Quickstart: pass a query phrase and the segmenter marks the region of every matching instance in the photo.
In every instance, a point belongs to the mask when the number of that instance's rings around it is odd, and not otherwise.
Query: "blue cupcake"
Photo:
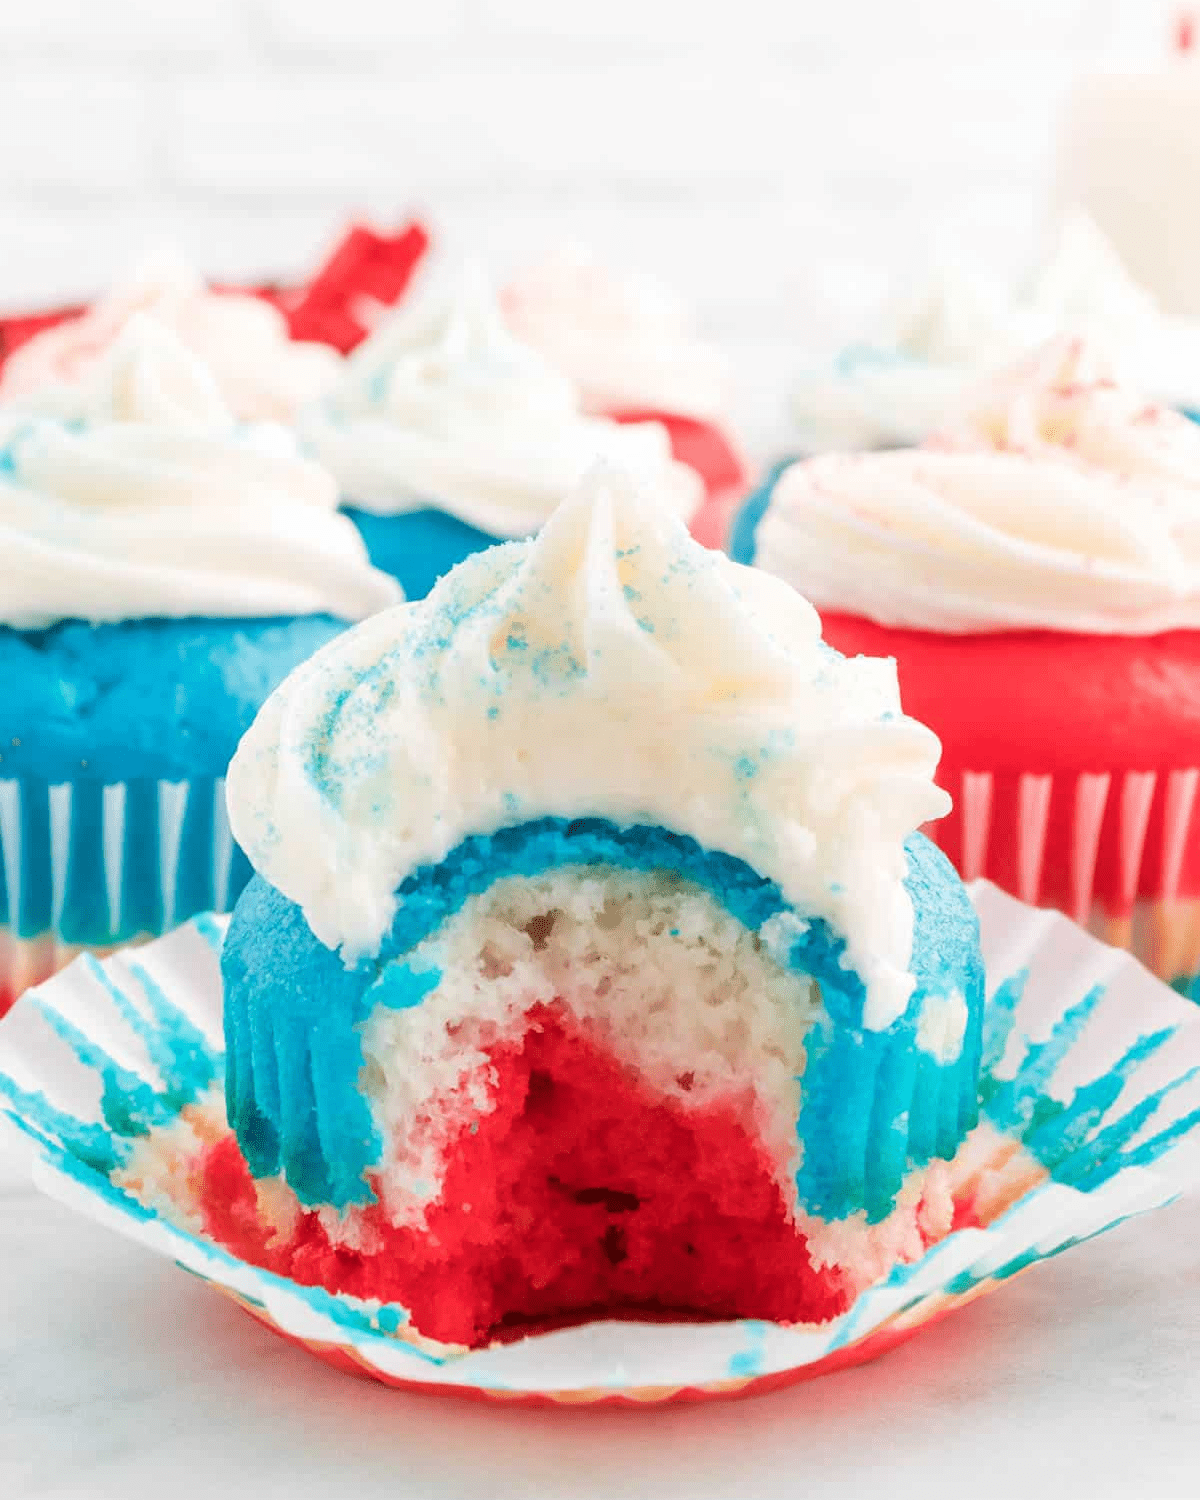
[[[667,431],[656,422],[624,423],[582,414],[576,389],[540,355],[510,334],[496,299],[476,273],[467,273],[450,289],[435,287],[394,313],[347,360],[341,381],[328,401],[301,416],[299,428],[303,442],[340,483],[344,507],[364,538],[373,563],[399,580],[408,599],[423,598],[435,581],[464,557],[495,543],[536,533],[565,493],[597,458],[612,461],[632,472],[687,522],[699,509],[703,487],[695,471],[673,459]]]
[[[290,670],[347,625],[400,597],[394,582],[370,567],[360,539],[338,511],[330,477],[298,456],[293,440],[279,427],[241,428],[231,418],[212,379],[168,330],[139,316],[80,385],[54,385],[0,412],[0,542],[6,563],[0,589],[0,996],[0,1010],[82,948],[99,950],[159,933],[198,911],[230,907],[249,873],[230,836],[223,806],[223,776],[238,741],[271,690]]]
[[[493,549],[462,564],[423,601],[380,614],[316,654],[272,696],[243,742],[229,774],[231,824],[258,871],[236,907],[223,953],[228,1113],[239,1147],[215,1151],[206,1179],[207,1223],[233,1250],[298,1280],[402,1306],[418,1336],[470,1346],[548,1321],[634,1310],[805,1323],[837,1315],[866,1286],[949,1230],[953,1210],[946,1164],[976,1120],[983,980],[976,920],[960,880],[916,828],[949,805],[933,784],[937,740],[901,713],[892,663],[843,658],[822,644],[816,612],[788,587],[695,545],[665,507],[647,509],[619,479],[599,476],[562,506],[536,540]]]

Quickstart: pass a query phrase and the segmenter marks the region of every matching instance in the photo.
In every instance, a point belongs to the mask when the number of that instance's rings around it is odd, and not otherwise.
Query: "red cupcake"
[[[954,813],[930,831],[967,877],[986,876],[1027,901],[1061,908],[1127,948],[1187,993],[1200,973],[1200,459],[1200,427],[1127,391],[1080,340],[1061,340],[982,390],[963,423],[920,448],[862,455],[830,455],[794,464],[746,508],[755,523],[742,528],[756,564],[789,580],[820,607],[827,641],[845,653],[895,656],[906,710],[935,728],[945,747],[938,779],[956,800]]]

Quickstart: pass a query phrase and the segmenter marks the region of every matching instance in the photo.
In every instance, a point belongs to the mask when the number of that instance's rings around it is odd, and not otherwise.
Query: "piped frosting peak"
[[[142,313],[131,319],[106,353],[75,384],[52,384],[0,409],[0,543],[6,561],[0,583],[0,622],[32,630],[72,617],[97,622],[161,616],[246,617],[323,613],[356,620],[400,597],[395,583],[371,567],[357,531],[337,510],[337,489],[328,473],[302,458],[290,433],[275,425],[241,426],[231,415],[211,374],[169,329]]]
[[[377,951],[395,912],[397,886],[416,868],[440,861],[465,838],[540,818],[605,818],[620,826],[658,825],[743,860],[777,883],[797,909],[827,919],[847,941],[847,958],[867,984],[869,1025],[890,1025],[907,1003],[913,908],[904,886],[904,838],[949,805],[932,780],[939,747],[933,734],[901,714],[893,662],[845,658],[824,646],[813,608],[782,583],[698,546],[669,508],[609,469],[595,469],[559,508],[536,539],[478,553],[449,574],[425,600],[384,613],[349,632],[294,673],[269,701],[243,742],[230,773],[230,813],[235,834],[263,875],[302,907],[315,935],[352,962]]]
[[[315,453],[336,474],[346,501],[366,511],[389,515],[433,506],[495,537],[510,538],[533,533],[594,460],[606,459],[636,473],[687,519],[700,503],[700,483],[693,471],[673,461],[666,429],[654,422],[623,424],[581,414],[577,393],[568,379],[508,331],[493,293],[478,270],[470,267],[451,283],[431,287],[383,322],[348,361],[343,380],[328,402],[308,413],[301,430]]]

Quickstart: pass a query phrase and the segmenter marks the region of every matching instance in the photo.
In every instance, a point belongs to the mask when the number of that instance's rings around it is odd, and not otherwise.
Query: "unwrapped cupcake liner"
[[[1200,987],[1200,894],[1189,893],[1188,865],[1199,863],[1191,846],[1200,836],[1200,768],[1184,768],[1165,772],[1145,771],[996,775],[989,771],[942,774],[940,778],[955,800],[952,817],[925,830],[951,856],[966,881],[989,876],[1026,903],[1054,905],[1112,945],[1128,949],[1160,977],[1188,996]],[[1049,881],[1047,850],[1054,848],[1054,879]]]
[[[0,1101],[37,1145],[36,1180],[52,1196],[169,1257],[234,1300],[273,1330],[340,1368],[393,1386],[503,1401],[640,1404],[760,1392],[874,1357],[1027,1268],[1173,1197],[1200,1176],[1200,1012],[1132,960],[1051,911],[1032,909],[983,882],[971,889],[980,918],[989,980],[980,1123],[951,1164],[959,1228],[864,1292],[845,1314],[820,1326],[785,1326],[749,1319],[714,1323],[599,1321],[468,1352],[430,1344],[408,1329],[404,1309],[301,1286],[238,1260],[206,1237],[189,1201],[189,1149],[225,1133],[219,953],[226,923],[207,914],[139,950],[79,962],[25,997],[0,1030]]]
[[[204,777],[178,782],[139,778],[116,784],[84,779],[54,784],[31,778],[0,779],[0,1016],[27,987],[60,970],[83,949],[101,952],[159,935],[199,912],[229,910],[250,875],[249,865],[233,841],[225,810],[223,778]]]

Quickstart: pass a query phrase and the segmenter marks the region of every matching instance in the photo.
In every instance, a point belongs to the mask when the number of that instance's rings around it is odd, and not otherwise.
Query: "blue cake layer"
[[[325,615],[288,619],[148,619],[96,625],[68,620],[42,631],[26,632],[0,627],[0,779],[31,777],[52,784],[81,778],[108,783],[138,778],[176,780],[223,775],[239,740],[270,692],[293,668],[345,628],[344,623]]]
[[[373,565],[397,579],[409,600],[422,599],[440,578],[465,557],[489,547],[502,539],[480,530],[441,510],[430,508],[393,515],[380,515],[346,505],[344,512],[360,532]]]
[[[439,975],[410,970],[402,956],[497,879],[569,866],[611,866],[641,870],[668,869],[708,891],[751,931],[789,908],[778,887],[741,861],[658,827],[619,828],[605,821],[546,819],[465,840],[439,865],[418,869],[401,884],[396,917],[375,959],[350,970],[314,937],[300,910],[260,877],[253,878],[236,907],[223,952],[228,1116],[255,1176],[284,1173],[302,1203],[343,1207],[373,1199],[367,1175],[383,1148],[357,1080],[363,1063],[357,1028],[376,1005],[416,1006],[437,983]],[[916,919],[912,968],[917,984],[905,1015],[884,1032],[863,1028],[864,986],[844,962],[844,942],[825,922],[812,918],[790,952],[790,966],[820,981],[827,1017],[809,1032],[799,1132],[804,1150],[797,1186],[801,1207],[831,1220],[865,1210],[872,1222],[887,1216],[908,1171],[936,1156],[949,1158],[975,1121],[984,991],[977,919],[961,882],[944,856],[918,834],[906,846]],[[927,997],[962,994],[969,1019],[960,1056],[946,1067],[916,1047],[917,1024]]]
[[[799,459],[788,457],[780,460],[769,469],[759,486],[745,499],[734,518],[730,532],[729,553],[734,561],[746,565],[751,565],[755,562],[757,529],[767,511],[774,489],[784,471]]]

